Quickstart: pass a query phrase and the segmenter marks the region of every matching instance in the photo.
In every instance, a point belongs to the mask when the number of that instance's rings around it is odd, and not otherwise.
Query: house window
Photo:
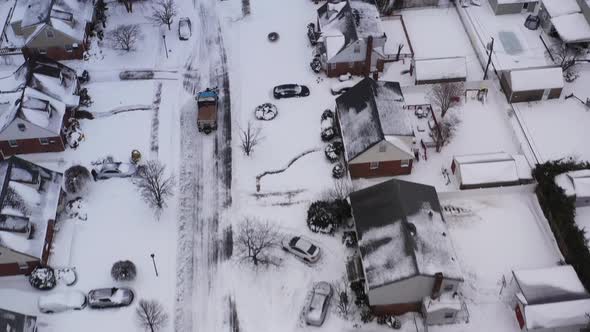
[[[524,3],[523,4],[523,9],[526,10],[528,9],[529,5],[530,4],[526,2]]]
[[[384,145],[380,145],[379,148],[379,152],[386,152],[386,145],[382,144]]]
[[[453,290],[453,288],[454,288],[452,284],[449,284],[444,286],[444,291],[445,291],[449,292]]]
[[[444,319],[450,319],[454,318],[454,315],[456,315],[452,312],[448,312],[444,314]]]
[[[409,167],[410,161],[408,160],[401,160],[401,167]]]
[[[25,131],[26,129],[26,125],[22,123],[19,123],[17,126],[20,131]]]
[[[361,50],[360,43],[359,45],[358,43],[354,45],[354,53],[360,53],[360,48]]]
[[[45,55],[46,53],[47,55],[47,50],[42,48],[39,48],[38,50],[39,54]]]
[[[55,37],[54,33],[51,29],[47,29],[46,32],[46,37],[49,38],[53,38]]]
[[[48,138],[39,138],[39,141],[41,145],[48,145],[49,143],[49,142]]]
[[[73,52],[73,48],[72,45],[67,44],[63,47],[65,47],[66,52]]]
[[[17,141],[15,140],[9,140],[8,142],[9,146],[13,148],[18,147]]]
[[[379,163],[378,161],[376,162],[370,162],[370,169],[373,170],[378,168],[379,167]]]

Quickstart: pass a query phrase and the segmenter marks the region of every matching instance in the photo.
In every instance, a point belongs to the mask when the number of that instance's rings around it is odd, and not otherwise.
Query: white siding
[[[368,294],[369,298],[369,303],[372,305],[383,305],[407,303],[416,303],[421,302],[424,297],[430,296],[434,285],[435,278],[431,276],[424,276],[421,275],[406,279],[369,290]],[[457,289],[459,281],[451,279],[444,279],[441,288],[442,291],[446,285],[453,285],[453,290]]]
[[[376,144],[349,162],[349,164],[356,164],[372,162],[378,162],[404,160],[413,159],[413,155],[411,155],[385,140],[384,140],[377,144]],[[385,148],[385,152],[380,152],[380,146]]]
[[[58,135],[33,124],[29,122],[19,118],[15,118],[0,134],[0,140],[13,140],[37,138],[50,137],[54,137],[58,136]],[[20,123],[24,124],[26,129],[22,131],[18,128],[18,124],[22,124]]]

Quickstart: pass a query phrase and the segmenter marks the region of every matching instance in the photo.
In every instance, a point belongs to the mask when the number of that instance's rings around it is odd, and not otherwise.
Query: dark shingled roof
[[[413,136],[413,129],[407,114],[408,112],[403,109],[403,95],[399,83],[395,82],[375,81],[369,78],[365,78],[336,99],[338,118],[340,124],[347,160],[352,160],[372,146],[385,139],[385,136]]]
[[[441,271],[446,277],[461,280],[461,275],[450,240],[446,226],[441,213],[441,208],[435,188],[431,186],[394,179],[365,189],[354,192],[349,196],[359,240],[359,246],[365,270],[365,277],[370,289],[417,275],[432,275]]]

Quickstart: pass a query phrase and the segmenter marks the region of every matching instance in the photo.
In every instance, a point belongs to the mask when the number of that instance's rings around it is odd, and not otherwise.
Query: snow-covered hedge
[[[120,261],[113,264],[111,271],[111,275],[114,280],[119,281],[130,281],[134,280],[137,274],[136,267],[134,263],[128,260]]]
[[[29,277],[29,282],[34,288],[42,290],[49,290],[55,287],[56,283],[56,279],[54,270],[49,267],[38,267],[34,269]]]

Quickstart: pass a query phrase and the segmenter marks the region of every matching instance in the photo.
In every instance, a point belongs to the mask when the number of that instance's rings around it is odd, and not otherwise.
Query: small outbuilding
[[[586,0],[542,0],[540,6],[539,15],[541,26],[547,34],[554,37],[559,37],[565,44],[578,44],[586,47],[590,41],[590,17],[589,6]]]
[[[515,316],[522,331],[559,332],[582,331],[588,324],[587,314],[590,310],[590,300],[589,295],[580,281],[575,271],[571,265],[564,265],[538,269],[513,271],[513,275],[518,287],[516,297]]]
[[[590,169],[574,171],[561,174],[555,177],[556,184],[562,188],[567,196],[571,197],[575,197],[575,202],[577,207],[590,206]]]
[[[455,82],[464,82],[467,78],[467,74],[466,57],[451,57],[447,58],[417,59],[412,61],[415,74],[415,85],[426,84],[446,83]]]
[[[501,77],[501,85],[509,103],[527,102],[540,100],[555,99],[560,97],[564,86],[563,72],[561,67],[542,67],[544,68],[522,69],[502,72]]]
[[[455,156],[451,165],[451,172],[456,175],[460,189],[470,189],[492,187],[509,186],[529,183],[533,181],[531,169],[524,156],[520,155],[513,155],[504,152],[473,154]]]
[[[538,0],[489,0],[490,6],[496,15],[513,14],[523,13],[534,12],[538,4]]]

